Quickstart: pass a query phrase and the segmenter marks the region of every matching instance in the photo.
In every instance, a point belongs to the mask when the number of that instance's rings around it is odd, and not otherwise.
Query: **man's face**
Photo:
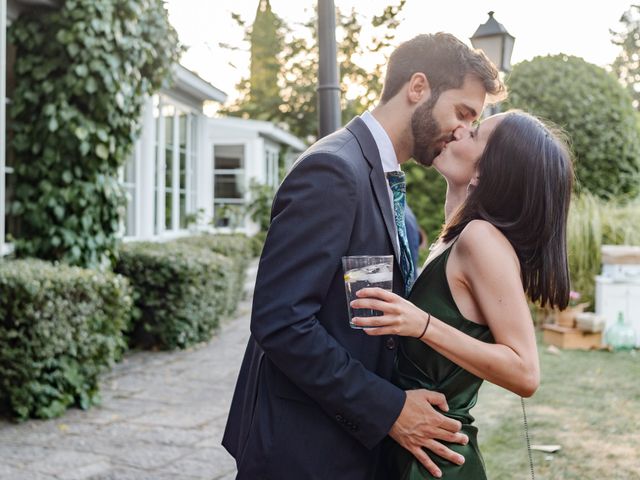
[[[461,88],[446,90],[436,97],[433,94],[416,109],[412,116],[412,131],[414,138],[413,158],[419,163],[425,166],[430,166],[435,158],[447,143],[453,140],[455,130],[461,127],[469,128],[472,122],[479,118],[485,101],[486,92],[480,80],[472,76],[467,76]]]

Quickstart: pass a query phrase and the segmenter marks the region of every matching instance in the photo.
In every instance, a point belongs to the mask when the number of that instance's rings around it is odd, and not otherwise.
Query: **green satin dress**
[[[460,467],[427,451],[428,455],[436,463],[443,473],[443,480],[482,480],[486,478],[483,458],[478,448],[477,429],[473,424],[474,419],[470,412],[471,408],[476,404],[478,392],[483,380],[460,367],[443,356],[418,339],[406,337],[401,339],[392,382],[406,390],[422,388],[443,393],[447,399],[449,411],[444,414],[462,422],[462,430],[469,438],[469,443],[465,446],[443,442],[447,446],[465,457],[465,463]],[[428,264],[416,282],[409,297],[410,301],[420,308],[461,331],[484,342],[494,342],[489,327],[472,322],[465,318],[458,309],[452,296],[446,276],[446,266],[453,244]],[[407,451],[390,439],[386,440],[383,453],[389,473],[389,480],[419,480],[435,478]]]

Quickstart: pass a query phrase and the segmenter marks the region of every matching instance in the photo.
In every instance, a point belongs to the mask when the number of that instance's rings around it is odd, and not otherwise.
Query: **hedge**
[[[255,246],[253,241],[244,235],[238,234],[222,235],[203,234],[195,236],[182,238],[176,241],[177,243],[211,251],[223,255],[232,261],[231,268],[225,272],[229,287],[225,294],[226,298],[226,305],[222,312],[223,315],[229,315],[234,312],[243,295],[246,269],[250,260],[254,255]]]
[[[117,272],[129,278],[135,290],[136,313],[130,342],[137,347],[166,349],[183,348],[210,339],[221,317],[234,311],[242,292],[246,262],[245,257],[248,245],[244,239],[234,237],[218,241],[215,236],[197,236],[164,243],[143,242],[127,244],[122,247],[116,267]]]
[[[98,376],[120,358],[126,347],[123,331],[128,327],[132,305],[132,291],[126,279],[117,275],[61,265],[55,265],[39,260],[2,260],[0,264],[0,377],[0,404],[19,420],[30,417],[49,418],[62,414],[71,405],[87,408],[98,401]]]

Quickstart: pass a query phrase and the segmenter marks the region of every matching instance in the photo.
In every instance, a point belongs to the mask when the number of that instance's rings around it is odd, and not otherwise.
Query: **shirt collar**
[[[373,137],[379,152],[384,172],[395,171],[401,170],[393,145],[387,133],[379,122],[369,111],[362,113],[361,118],[370,131]]]

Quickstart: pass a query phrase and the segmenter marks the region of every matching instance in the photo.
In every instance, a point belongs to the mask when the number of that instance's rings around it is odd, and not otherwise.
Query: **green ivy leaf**
[[[49,121],[47,127],[49,131],[54,132],[58,129],[58,123],[56,118],[54,117],[52,117]]]
[[[83,64],[81,64],[76,66],[74,70],[77,76],[81,77],[85,77],[88,75],[88,71],[89,71],[87,66]]]
[[[81,126],[78,126],[74,131],[75,136],[81,141],[86,139],[88,135],[88,133],[87,129]]]
[[[101,143],[96,146],[95,151],[96,155],[100,158],[104,160],[108,158],[109,154],[108,147]]]

